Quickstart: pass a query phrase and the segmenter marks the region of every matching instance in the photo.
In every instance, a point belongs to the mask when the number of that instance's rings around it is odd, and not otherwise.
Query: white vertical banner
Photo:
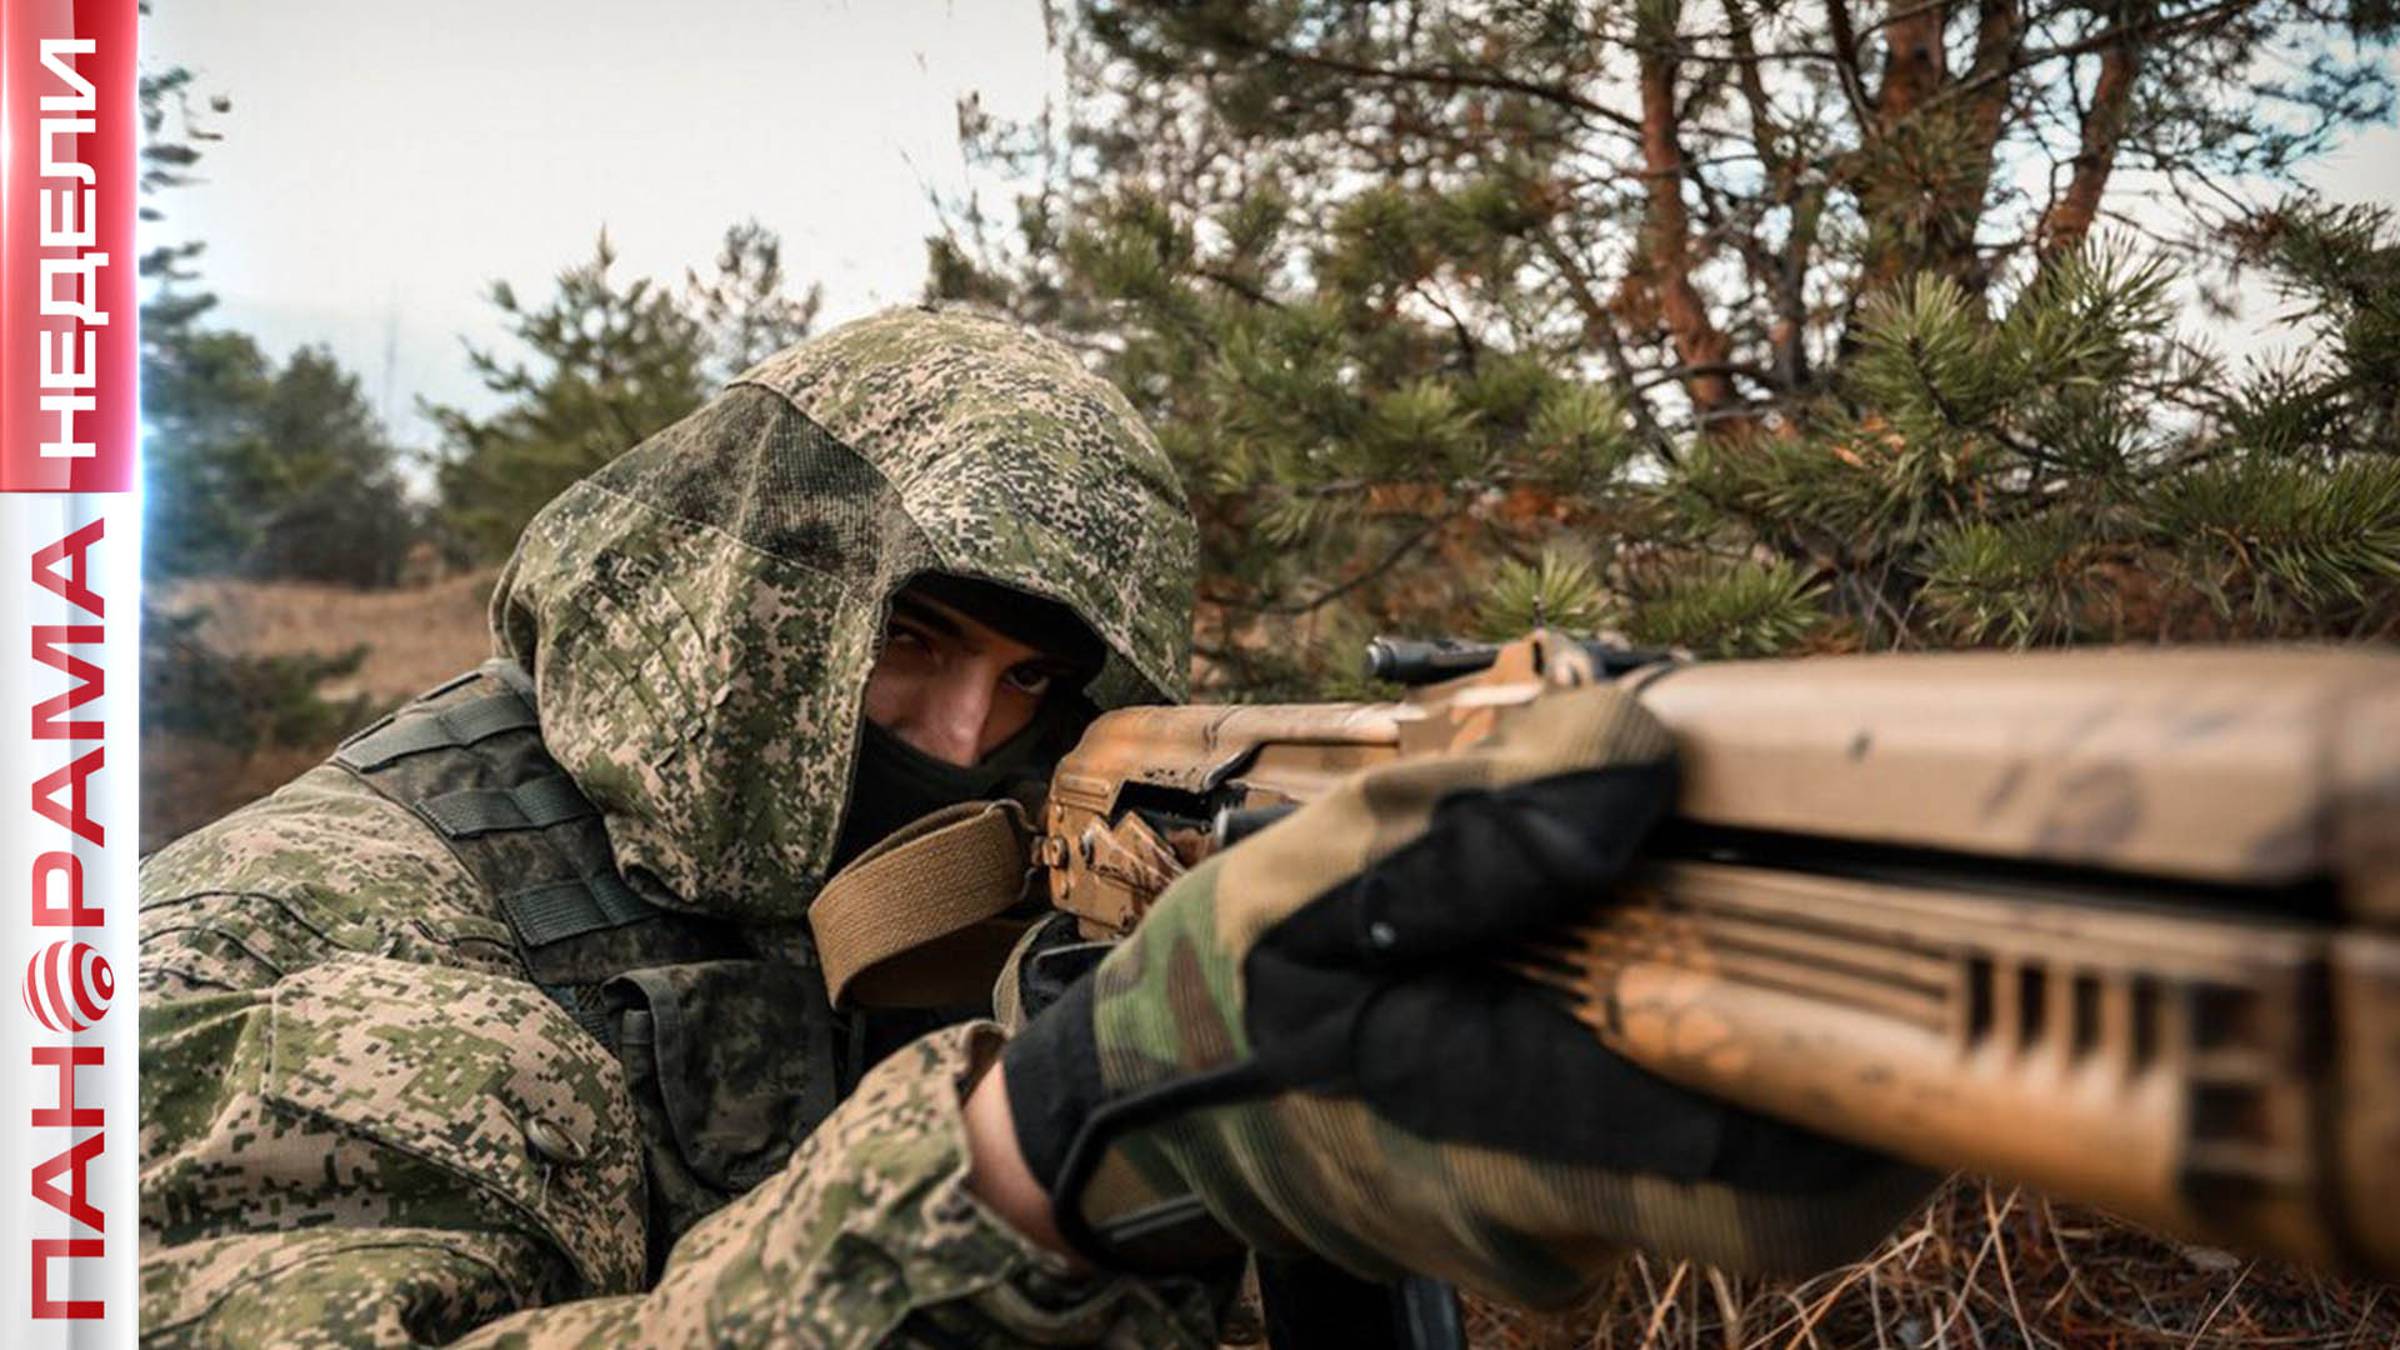
[[[138,1335],[136,1154],[139,1134],[136,984],[140,524],[135,213],[137,194],[136,0],[0,0],[0,681],[0,973],[15,986],[0,1013],[0,1084],[0,1347],[130,1346]]]
[[[0,965],[15,986],[7,1002],[5,1155],[7,1244],[0,1275],[9,1297],[0,1343],[12,1347],[130,1345],[136,1334],[136,1147],[138,1139],[135,872],[138,848],[137,725],[140,513],[136,494],[9,494],[0,497],[0,653],[0,741],[8,748],[0,785],[0,870],[12,901]]]

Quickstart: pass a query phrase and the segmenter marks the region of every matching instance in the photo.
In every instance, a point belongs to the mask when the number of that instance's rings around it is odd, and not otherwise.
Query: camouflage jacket
[[[142,1213],[144,1334],[164,1344],[602,1343],[607,1344],[1205,1344],[1210,1292],[1190,1282],[1079,1278],[995,1219],[966,1192],[960,1096],[995,1053],[998,1031],[981,1024],[938,1032],[886,1061],[777,1170],[661,1252],[648,1251],[642,1131],[621,1062],[529,978],[521,935],[437,831],[336,762],[160,852],[143,867]],[[1181,696],[1194,544],[1174,475],[1123,399],[1054,346],[995,321],[902,310],[860,322],[770,359],[705,407],[562,494],[528,529],[492,600],[496,648],[531,674],[543,746],[599,817],[620,878],[648,905],[733,926],[770,954],[798,928],[832,851],[857,745],[859,699],[892,592],[923,570],[982,577],[1072,605],[1110,650],[1089,694],[1100,706]]]

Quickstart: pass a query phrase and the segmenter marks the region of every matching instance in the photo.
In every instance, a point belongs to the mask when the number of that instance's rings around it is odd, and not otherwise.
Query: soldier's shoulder
[[[334,955],[360,953],[509,973],[518,969],[509,932],[474,879],[434,832],[409,812],[330,762],[312,769],[271,795],[173,842],[142,863],[139,887],[145,964],[169,976],[181,967],[204,987],[254,987]]]
[[[143,861],[140,885],[145,896],[234,889],[274,892],[312,884],[361,890],[472,888],[470,879],[431,829],[401,806],[381,796],[333,763],[312,768],[275,792],[173,841]]]

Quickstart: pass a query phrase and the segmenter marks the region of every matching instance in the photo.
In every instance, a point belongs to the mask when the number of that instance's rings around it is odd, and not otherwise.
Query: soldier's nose
[[[959,767],[971,766],[980,758],[983,729],[990,713],[991,693],[980,681],[955,680],[942,683],[933,693],[916,724],[915,749]]]

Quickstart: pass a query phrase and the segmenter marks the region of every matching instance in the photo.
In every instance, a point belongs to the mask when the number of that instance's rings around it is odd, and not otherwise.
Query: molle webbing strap
[[[617,875],[596,808],[549,758],[540,743],[530,680],[514,662],[494,660],[347,740],[334,759],[432,826],[492,895],[530,961],[535,950],[661,915]]]
[[[502,830],[537,829],[596,814],[596,810],[563,774],[552,774],[506,788],[465,789],[430,798],[423,803],[425,815],[450,839],[463,839]]]
[[[923,1008],[979,1002],[989,996],[993,982],[1025,924],[1003,916],[1022,896],[1028,869],[1026,842],[1030,832],[1022,807],[1012,801],[963,803],[929,815],[873,847],[829,881],[810,906],[808,915],[828,989],[836,1006]]]
[[[494,916],[506,923],[528,978],[612,1054],[618,1050],[616,1015],[602,987],[630,969],[745,956],[749,950],[739,935],[718,924],[649,904],[622,878],[600,813],[551,757],[541,739],[531,679],[505,657],[450,681],[347,740],[334,758],[362,783],[422,821],[471,875]]]
[[[396,717],[378,724],[344,742],[333,758],[355,772],[370,773],[405,757],[429,751],[470,745],[507,731],[534,728],[538,723],[532,706],[512,689],[468,700],[434,712]]]
[[[605,1004],[587,995],[586,987],[543,982],[537,982],[536,986],[600,1045],[614,1051],[617,1043],[613,1020]]]
[[[657,916],[659,912],[633,892],[620,878],[605,873],[521,890],[501,897],[501,904],[521,943],[536,947],[607,928],[619,927]]]

